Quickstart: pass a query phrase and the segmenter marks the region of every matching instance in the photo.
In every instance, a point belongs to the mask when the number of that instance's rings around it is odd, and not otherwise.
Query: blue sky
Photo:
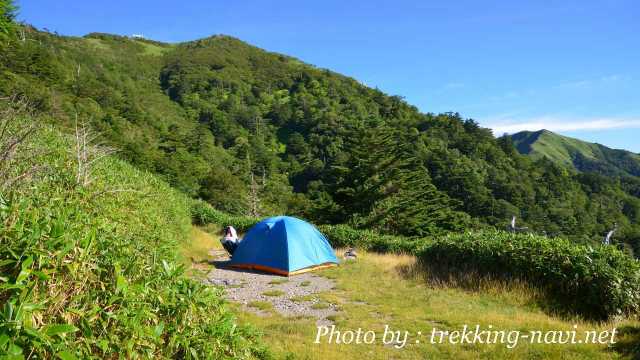
[[[122,1],[18,0],[21,20],[66,35],[81,35],[96,31],[126,35],[141,34],[148,38],[171,42],[190,40],[215,34],[228,34],[268,50],[292,55],[312,64],[348,75],[390,94],[402,96],[425,112],[456,111],[493,129],[497,135],[525,129],[534,130],[543,128],[613,147],[640,151],[640,2],[629,0],[594,1],[384,1],[209,1]]]

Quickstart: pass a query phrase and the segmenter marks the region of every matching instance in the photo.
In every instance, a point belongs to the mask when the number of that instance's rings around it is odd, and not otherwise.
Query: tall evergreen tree
[[[353,129],[348,144],[351,156],[345,164],[334,167],[337,181],[334,190],[334,198],[340,209],[342,217],[358,227],[374,228],[381,231],[409,235],[422,235],[438,233],[444,230],[461,230],[469,221],[469,215],[454,210],[457,203],[434,186],[425,167],[420,164],[404,134],[395,129],[380,123],[374,123]]]
[[[0,33],[8,35],[10,31],[13,27],[16,14],[16,7],[13,0],[0,0]]]

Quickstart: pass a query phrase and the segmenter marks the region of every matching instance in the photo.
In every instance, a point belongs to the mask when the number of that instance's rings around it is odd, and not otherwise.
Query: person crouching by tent
[[[240,240],[238,238],[236,230],[233,226],[227,226],[224,230],[224,237],[220,240],[225,250],[232,256],[236,249],[238,245]]]

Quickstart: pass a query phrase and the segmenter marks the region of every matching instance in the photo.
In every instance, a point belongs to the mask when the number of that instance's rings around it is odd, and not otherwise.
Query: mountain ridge
[[[546,158],[557,163],[582,172],[594,172],[609,176],[619,176],[623,175],[640,176],[640,155],[627,150],[610,148],[602,144],[589,142],[555,133],[545,129],[535,131],[523,131],[507,136],[521,154],[526,155],[534,159]]]
[[[225,34],[171,45],[151,40],[95,33],[82,37],[70,37],[24,28],[27,41],[17,39],[5,45],[0,55],[0,95],[19,94],[31,100],[35,112],[46,115],[58,126],[73,132],[75,118],[85,121],[102,136],[104,143],[119,150],[118,155],[140,168],[159,174],[169,183],[192,197],[203,199],[220,210],[237,215],[290,214],[327,224],[344,223],[389,234],[430,235],[487,227],[503,228],[515,214],[521,226],[585,243],[598,243],[614,222],[620,224],[619,239],[640,251],[639,201],[633,194],[640,192],[640,179],[621,184],[609,178],[582,177],[551,162],[542,162],[520,154],[513,144],[457,113],[423,113],[403,99],[366,86],[351,77],[310,65],[296,58],[264,50]]]

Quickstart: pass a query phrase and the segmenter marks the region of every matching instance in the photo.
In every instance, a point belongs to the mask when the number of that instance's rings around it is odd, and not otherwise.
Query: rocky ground
[[[330,290],[335,286],[333,281],[311,272],[288,277],[253,271],[225,268],[225,263],[228,259],[225,253],[215,249],[212,254],[216,260],[212,264],[216,267],[207,274],[206,282],[213,285],[222,286],[225,290],[225,297],[229,300],[241,304],[245,310],[252,311],[260,315],[268,315],[272,310],[284,316],[296,317],[301,316],[317,318],[317,325],[331,324],[331,317],[340,310],[336,305],[322,301],[316,295],[322,292]]]

